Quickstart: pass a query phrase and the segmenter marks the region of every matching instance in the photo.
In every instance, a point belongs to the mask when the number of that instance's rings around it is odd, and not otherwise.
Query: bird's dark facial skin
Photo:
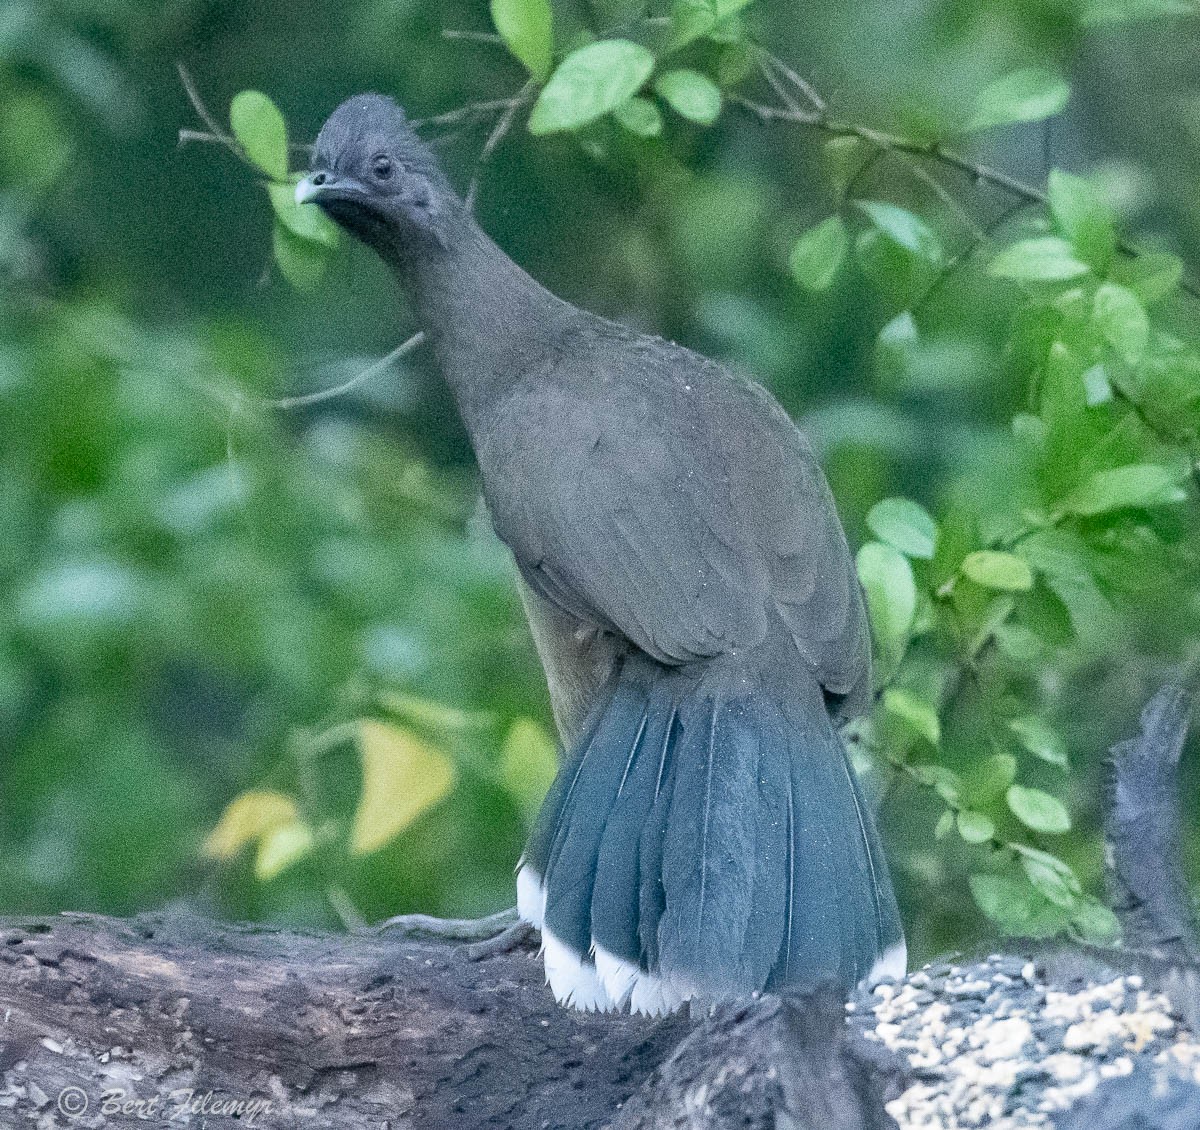
[[[296,187],[297,201],[316,203],[352,235],[381,251],[392,249],[397,239],[403,241],[424,235],[442,243],[440,216],[453,197],[425,144],[414,134],[398,104],[380,95],[360,95],[345,102],[334,111],[318,135],[310,174]]]

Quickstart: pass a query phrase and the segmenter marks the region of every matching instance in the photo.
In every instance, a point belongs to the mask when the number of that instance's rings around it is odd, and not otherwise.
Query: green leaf
[[[657,106],[652,100],[639,96],[635,96],[617,107],[613,112],[616,119],[625,129],[639,137],[648,138],[660,135],[664,125],[662,116]]]
[[[288,167],[287,131],[283,116],[270,98],[259,91],[247,90],[236,94],[230,105],[230,122],[232,131],[249,161],[273,179],[282,181],[287,177]]]
[[[1021,933],[1034,915],[1036,893],[1027,882],[1010,875],[972,874],[968,881],[973,898],[983,914],[1009,933]]]
[[[1088,265],[1076,258],[1070,243],[1059,237],[1048,236],[1022,240],[1005,247],[990,262],[988,272],[995,277],[1034,282],[1067,280],[1089,273]]]
[[[910,771],[913,778],[923,785],[934,789],[947,804],[955,805],[959,803],[963,786],[959,775],[947,767],[935,764],[920,764],[911,766]]]
[[[1027,848],[1021,852],[1021,866],[1032,886],[1049,901],[1058,907],[1072,909],[1083,892],[1080,883],[1070,866],[1054,855],[1040,850]]]
[[[957,825],[960,836],[967,843],[980,844],[990,841],[995,835],[995,826],[992,820],[984,814],[964,809],[957,812]]]
[[[843,198],[856,177],[869,157],[865,144],[861,139],[851,136],[835,136],[826,141],[822,146],[821,153],[822,166],[836,195]]]
[[[895,316],[881,328],[877,339],[876,356],[876,367],[881,384],[901,384],[909,378],[920,340],[917,324],[910,311],[904,310]],[[875,232],[870,232],[880,244],[887,242]]]
[[[675,69],[660,75],[654,83],[654,89],[677,113],[695,123],[709,125],[716,121],[721,109],[721,91],[706,75],[690,69]]]
[[[277,220],[273,229],[273,257],[281,273],[290,284],[300,290],[311,289],[317,285],[324,274],[329,258],[329,249],[322,244],[299,237]]]
[[[677,0],[671,9],[672,31],[668,47],[668,51],[675,51],[688,44],[717,30],[720,24],[747,6],[752,0]]]
[[[868,542],[859,550],[856,560],[858,575],[865,593],[874,636],[880,655],[882,674],[893,672],[903,656],[914,621],[916,606],[916,587],[911,567],[907,559],[893,548],[878,542]]]
[[[611,39],[590,44],[571,53],[561,62],[540,93],[530,117],[529,130],[538,135],[574,129],[592,122],[621,105],[636,94],[653,70],[654,56],[645,47],[627,40]]]
[[[838,216],[831,216],[809,229],[796,241],[789,259],[789,264],[793,277],[802,287],[815,292],[824,291],[831,285],[843,261],[848,248],[848,237],[844,221]]]
[[[1183,263],[1178,257],[1169,253],[1148,252],[1139,254],[1115,265],[1113,271],[1114,278],[1132,291],[1145,306],[1152,306],[1177,290],[1183,276]]]
[[[1044,658],[1048,650],[1047,646],[1040,636],[1025,625],[1009,623],[997,628],[993,633],[998,647],[1005,657],[1017,663],[1025,665],[1034,663]]]
[[[1086,546],[1077,535],[1063,528],[1042,530],[1025,538],[1020,544],[1019,552],[1045,580],[1046,584],[1066,609],[1074,633],[1088,646],[1095,646],[1112,635],[1117,619],[1113,606],[1097,585],[1093,575],[1094,562]]]
[[[868,513],[866,520],[868,526],[876,536],[908,556],[928,560],[934,559],[938,532],[936,522],[922,506],[907,499],[899,498],[888,498],[874,505]]]
[[[1093,304],[1093,321],[1105,339],[1127,364],[1134,365],[1142,358],[1148,345],[1150,328],[1149,318],[1141,303],[1132,291],[1115,283],[1107,282],[1098,287]]]
[[[1014,123],[1039,121],[1057,114],[1065,107],[1070,95],[1070,87],[1058,74],[1039,68],[1028,68],[1011,73],[996,80],[983,89],[977,97],[973,113],[963,129],[973,131]]]
[[[276,217],[292,234],[302,239],[309,240],[330,248],[336,247],[339,239],[338,229],[319,207],[313,204],[298,204],[295,199],[294,183],[286,182],[273,182],[267,185],[268,194]]]
[[[1077,901],[1070,919],[1084,941],[1091,944],[1104,945],[1110,944],[1121,935],[1120,921],[1110,908],[1091,898],[1085,898]]]
[[[955,824],[955,813],[953,809],[945,809],[934,826],[934,834],[935,840],[940,841],[944,840],[954,828]]]
[[[1000,798],[1011,784],[1015,781],[1018,769],[1017,759],[1009,753],[999,753],[985,759],[976,767],[972,780],[972,797],[976,799],[983,797],[990,803]]]
[[[905,723],[917,734],[927,740],[930,744],[937,745],[940,741],[940,719],[934,706],[906,690],[899,688],[889,688],[884,693],[882,702],[885,710]]]
[[[964,560],[961,567],[963,574],[976,583],[991,589],[1014,592],[1027,591],[1033,587],[1034,576],[1027,562],[1013,554],[999,551],[981,550],[969,554]]]
[[[908,210],[889,203],[876,201],[858,201],[856,206],[869,217],[876,228],[899,246],[930,262],[939,262],[943,255],[940,241],[934,232],[918,217]]]
[[[1052,168],[1048,180],[1048,193],[1050,208],[1059,230],[1069,240],[1080,259],[1086,262],[1098,272],[1102,272],[1107,268],[1116,246],[1115,216],[1090,180]]]
[[[1009,723],[1009,728],[1017,737],[1023,747],[1029,752],[1042,760],[1066,770],[1069,766],[1066,747],[1062,739],[1048,723],[1034,715],[1012,719]]]
[[[1174,504],[1187,500],[1187,492],[1180,484],[1183,477],[1182,472],[1155,464],[1134,464],[1096,472],[1065,499],[1061,505],[1067,512],[1085,516],[1095,515],[1131,507],[1150,507]]]
[[[493,23],[511,53],[523,64],[535,79],[543,83],[551,71],[553,53],[553,21],[550,0],[491,0],[490,8]]]
[[[1046,834],[1063,834],[1070,830],[1071,823],[1068,811],[1058,799],[1039,789],[1014,784],[1007,789],[1006,798],[1009,809],[1023,824],[1035,831]]]

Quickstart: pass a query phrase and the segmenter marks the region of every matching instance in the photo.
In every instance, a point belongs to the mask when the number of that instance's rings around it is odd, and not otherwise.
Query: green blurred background
[[[512,870],[547,767],[548,700],[504,556],[480,512],[469,447],[428,354],[419,351],[342,398],[287,412],[260,403],[344,382],[416,329],[386,272],[364,250],[343,244],[317,289],[294,291],[271,267],[271,208],[254,174],[217,145],[176,145],[179,127],[198,127],[174,66],[183,61],[220,118],[239,89],[269,92],[302,142],[344,96],[371,88],[396,95],[415,118],[514,93],[525,73],[500,45],[443,36],[443,29],[491,30],[486,5],[385,0],[235,4],[197,0],[5,0],[0,30],[0,913],[92,910],[124,914],[175,902],[225,916],[329,926],[413,910],[471,916],[512,904]],[[566,299],[729,361],[766,383],[815,439],[854,545],[868,538],[864,515],[881,497],[906,494],[939,513],[958,491],[1009,492],[1004,437],[1027,396],[1027,366],[1006,343],[1020,295],[970,266],[937,292],[930,340],[898,376],[875,340],[904,302],[857,267],[814,296],[789,277],[788,256],[797,235],[838,208],[836,160],[814,131],[763,124],[731,103],[711,129],[669,118],[664,137],[644,142],[612,126],[537,139],[518,127],[481,174],[480,222],[517,261]],[[1127,233],[1197,264],[1200,250],[1200,20],[1186,4],[939,0],[757,1],[742,16],[746,29],[818,86],[842,118],[927,137],[949,127],[985,84],[1016,67],[1049,67],[1070,79],[1073,99],[1052,121],[991,132],[972,143],[979,158],[1039,184],[1051,165],[1095,174]],[[1075,771],[1052,786],[1070,802],[1077,830],[1056,846],[1097,891],[1100,756],[1164,676],[1200,655],[1195,574],[1139,575],[1145,598],[1107,643],[1004,684],[1065,737]],[[883,820],[917,954],[974,943],[992,930],[965,892],[985,848],[934,840],[939,797],[905,782],[889,790]],[[346,850],[361,781],[355,741],[320,736],[364,716],[389,719],[454,763],[454,788],[375,852]],[[250,852],[216,863],[200,849],[229,802],[250,788],[294,795],[316,839],[264,881]],[[881,159],[857,179],[857,194],[909,205],[953,230],[954,218],[900,162]],[[556,31],[566,39],[637,18],[640,4],[555,4]],[[434,130],[452,177],[465,188],[487,129]],[[940,756],[959,767],[994,752],[995,739],[965,722]],[[952,174],[946,186],[986,223],[1007,201]],[[1169,316],[1193,343],[1196,312],[1181,298]],[[1174,515],[1179,541],[1195,548],[1194,493],[1189,516]],[[1147,18],[1095,22],[1098,8]],[[763,101],[771,93],[750,75],[743,89]]]

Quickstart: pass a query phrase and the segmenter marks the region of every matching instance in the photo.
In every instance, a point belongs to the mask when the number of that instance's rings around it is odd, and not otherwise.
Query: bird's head
[[[296,202],[317,204],[344,229],[381,252],[394,252],[398,241],[405,244],[425,238],[444,245],[446,216],[457,200],[430,149],[415,133],[398,103],[380,94],[361,94],[344,101],[321,127],[314,148],[310,173],[296,185]]]

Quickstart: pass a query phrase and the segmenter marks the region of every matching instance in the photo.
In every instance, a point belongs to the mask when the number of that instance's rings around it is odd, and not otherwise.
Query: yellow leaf
[[[272,790],[250,790],[239,795],[227,806],[218,823],[208,837],[203,848],[204,854],[220,859],[231,859],[248,843],[261,839],[268,833],[279,826],[299,821],[295,800],[286,795]]]
[[[544,727],[530,718],[520,718],[512,724],[504,741],[501,753],[500,772],[504,786],[520,807],[528,823],[532,822],[557,772],[557,743]]]
[[[261,881],[267,881],[309,853],[315,843],[313,832],[301,819],[271,829],[261,838],[255,862],[255,875]]]
[[[351,851],[355,854],[366,854],[379,849],[420,815],[440,801],[449,791],[453,782],[453,767],[444,753],[422,741],[410,730],[372,720],[359,722],[359,744],[362,761],[363,785],[352,836]]]

